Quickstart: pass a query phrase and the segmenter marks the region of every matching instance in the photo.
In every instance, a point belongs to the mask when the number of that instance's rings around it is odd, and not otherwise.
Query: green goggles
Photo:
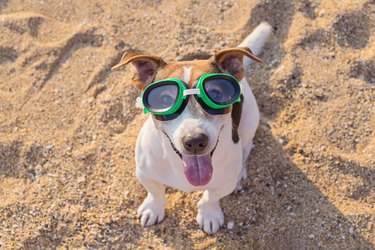
[[[234,103],[240,101],[241,89],[240,85],[236,79],[232,75],[219,73],[212,73],[201,76],[195,85],[189,89],[187,84],[177,78],[169,78],[155,82],[146,87],[141,97],[141,100],[137,100],[139,106],[143,108],[145,113],[151,113],[155,115],[164,116],[172,115],[181,112],[181,107],[186,106],[188,96],[192,94],[206,111],[212,110],[224,110]],[[220,114],[220,112],[208,112],[212,113]]]

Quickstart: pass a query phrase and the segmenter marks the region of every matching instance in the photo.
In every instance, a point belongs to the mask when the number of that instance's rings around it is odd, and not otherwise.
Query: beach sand
[[[314,0],[292,1],[244,1],[181,1],[144,0],[140,1],[31,1],[1,0],[0,8],[0,249],[104,249],[375,249],[375,243],[375,34],[375,5],[373,1],[320,1]],[[248,162],[249,179],[244,182],[244,190],[228,196],[221,200],[226,222],[217,234],[209,237],[200,230],[195,220],[200,192],[188,194],[167,188],[166,219],[159,225],[147,228],[141,227],[136,217],[136,210],[147,193],[135,178],[134,145],[139,130],[147,116],[133,106],[139,93],[132,85],[128,67],[112,73],[110,69],[127,49],[139,49],[169,61],[182,59],[185,54],[197,52],[210,53],[239,44],[263,20],[273,25],[273,32],[261,55],[265,63],[252,65],[246,74],[261,110],[261,122],[254,141],[255,147]]]

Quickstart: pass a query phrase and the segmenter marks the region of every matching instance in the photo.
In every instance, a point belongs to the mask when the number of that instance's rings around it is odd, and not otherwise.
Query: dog
[[[198,203],[197,223],[206,234],[215,234],[224,223],[224,216],[219,200],[241,187],[240,181],[247,178],[246,163],[248,157],[253,146],[253,138],[259,123],[259,110],[254,96],[245,77],[245,70],[253,59],[261,63],[261,59],[257,57],[271,32],[271,26],[263,21],[237,48],[225,49],[217,52],[208,59],[176,62],[165,62],[161,57],[130,52],[125,52],[119,63],[113,66],[112,70],[131,64],[134,71],[133,85],[145,94],[149,86],[160,81],[164,84],[166,89],[178,89],[169,85],[184,83],[185,88],[181,107],[173,114],[164,115],[163,111],[152,113],[148,118],[141,129],[137,139],[135,151],[136,167],[136,175],[139,181],[149,193],[138,209],[138,216],[142,225],[146,227],[160,223],[164,218],[167,201],[165,197],[165,185],[187,192],[204,190],[202,197]],[[220,113],[215,113],[216,109],[207,106],[197,95],[198,91],[194,87],[201,78],[211,74],[218,75],[218,81],[223,80],[231,89],[236,79],[241,87],[240,99],[227,107],[218,109]],[[148,105],[161,105],[175,100],[167,95],[160,95],[161,90],[159,85],[159,90],[147,94],[148,101],[137,100],[138,106],[144,107],[146,102],[156,102]],[[218,94],[212,90],[209,94],[219,98],[226,94],[224,90]],[[215,78],[211,84],[204,82],[205,86],[215,86]],[[172,83],[165,82],[165,79],[174,79]],[[155,99],[149,95],[156,95]]]

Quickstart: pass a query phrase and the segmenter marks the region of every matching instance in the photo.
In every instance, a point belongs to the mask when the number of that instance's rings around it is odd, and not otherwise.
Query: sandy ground
[[[67,248],[114,249],[154,248],[161,249],[375,249],[375,244],[375,62],[375,1],[330,0],[226,1],[164,1],[160,0],[124,1],[26,1],[0,0],[0,249],[63,249]],[[187,194],[168,188],[168,204],[164,223],[145,229],[138,223],[135,213],[146,193],[135,177],[134,142],[145,116],[133,106],[138,92],[131,86],[127,69],[114,72],[109,71],[126,49],[140,49],[170,60],[177,60],[189,53],[200,51],[210,53],[220,49],[235,46],[263,19],[273,25],[273,33],[262,54],[265,63],[252,66],[247,75],[260,107],[262,118],[255,140],[256,146],[248,162],[249,179],[244,183],[245,189],[221,200],[227,222],[215,236],[206,236],[195,222],[196,206],[200,193]],[[227,223],[235,224],[232,229],[227,229]]]

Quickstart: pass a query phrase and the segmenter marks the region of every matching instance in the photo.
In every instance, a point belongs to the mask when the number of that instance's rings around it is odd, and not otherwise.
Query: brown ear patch
[[[244,74],[243,63],[243,57],[246,56],[253,60],[257,62],[262,62],[262,60],[258,57],[253,54],[249,48],[232,48],[228,49],[222,50],[216,53],[211,60],[214,60],[221,69],[223,72],[228,73],[232,75],[237,78],[238,82],[239,81],[243,78]]]
[[[151,83],[154,79],[156,75],[158,69],[166,64],[162,58],[156,56],[139,54],[131,51],[126,51],[123,55],[119,63],[113,66],[111,70],[115,70],[126,65],[130,63],[134,66],[135,72],[133,78],[133,83],[136,88],[142,90]]]
[[[250,49],[246,47],[240,47],[238,48],[233,48],[225,49],[220,51],[215,54],[215,57],[220,58],[226,55],[227,54],[238,54],[242,56],[241,59],[245,55],[251,59],[255,61],[260,63],[264,61],[260,58],[254,55]]]
[[[130,52],[125,52],[122,57],[119,63],[115,65],[110,69],[115,70],[121,67],[126,65],[131,62],[136,61],[151,61],[158,64],[162,63],[166,64],[165,63],[162,58],[156,56],[148,55],[142,55]]]

